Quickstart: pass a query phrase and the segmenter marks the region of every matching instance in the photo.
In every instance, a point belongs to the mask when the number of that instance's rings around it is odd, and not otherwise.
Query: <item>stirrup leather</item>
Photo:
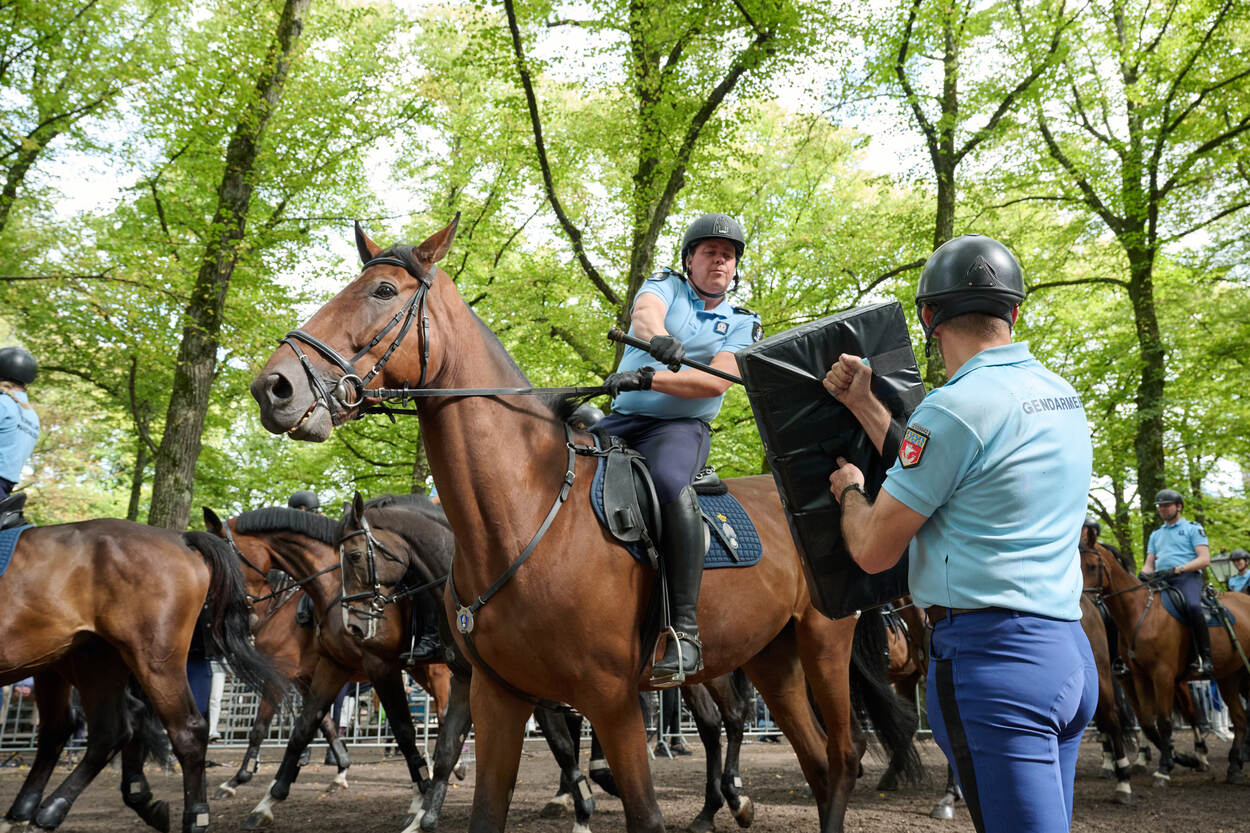
[[[689,673],[696,674],[703,669],[702,652],[703,647],[701,642],[698,638],[676,630],[670,625],[665,631],[668,638],[675,643],[677,655],[677,663],[675,671],[670,673],[656,673],[655,668],[656,663],[663,660],[663,655],[657,657],[653,650],[651,685],[657,689],[664,689],[683,685],[687,677],[682,645],[683,641],[691,644],[698,650],[696,666]],[[657,638],[656,644],[657,648],[660,642]]]

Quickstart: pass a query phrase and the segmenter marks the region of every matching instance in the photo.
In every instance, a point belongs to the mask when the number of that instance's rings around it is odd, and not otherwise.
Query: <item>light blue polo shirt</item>
[[[969,359],[945,385],[930,392],[912,415],[897,459],[882,486],[895,499],[928,518],[910,545],[909,578],[911,593],[918,607],[941,605],[954,608],[1000,607],[1065,620],[1079,620],[1082,577],[1078,554],[1079,536],[1085,516],[1092,469],[1092,447],[1083,405],[1071,385],[1033,359],[1025,342],[986,349]]]
[[[1250,583],[1250,571],[1244,575],[1234,574],[1228,579],[1228,586],[1230,590],[1235,591],[1244,592]]]
[[[27,393],[20,391],[0,392],[0,476],[15,483],[21,479],[21,471],[32,452],[39,434],[40,426],[38,417],[33,409],[19,405],[15,398],[24,404],[28,402]]]
[[[1196,558],[1195,547],[1199,545],[1208,545],[1208,539],[1202,526],[1181,517],[1174,524],[1165,524],[1152,532],[1148,542],[1147,552],[1155,555],[1155,570],[1162,570],[1181,566]]]
[[[707,364],[721,351],[735,352],[753,343],[760,335],[760,316],[723,301],[712,310],[708,310],[693,288],[677,273],[666,270],[655,274],[641,287],[634,301],[643,294],[657,295],[666,304],[665,330],[684,343],[687,358]],[[689,399],[652,391],[632,391],[619,394],[612,402],[613,412],[649,416],[667,419],[692,417],[709,422],[720,412],[723,396]],[[633,347],[626,347],[619,368],[621,372],[648,366],[658,370],[667,368],[644,351]],[[684,367],[681,372],[699,372]]]

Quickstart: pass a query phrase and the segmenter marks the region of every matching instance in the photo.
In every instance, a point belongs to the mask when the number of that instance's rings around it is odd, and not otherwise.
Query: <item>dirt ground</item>
[[[1114,782],[1098,778],[1099,749],[1087,735],[1077,775],[1074,831],[1085,833],[1250,833],[1250,787],[1222,784],[1229,744],[1210,739],[1212,770],[1203,774],[1178,768],[1169,789],[1154,789],[1146,775],[1133,778],[1135,805],[1127,807],[1111,802]],[[274,830],[304,833],[399,833],[410,797],[405,769],[399,761],[383,760],[379,750],[355,750],[347,791],[325,794],[334,770],[315,764],[305,769],[287,801],[277,808]],[[907,831],[969,833],[974,830],[966,810],[961,807],[954,821],[934,821],[927,816],[944,783],[944,759],[935,744],[919,744],[931,783],[884,795],[871,789],[885,766],[870,755],[865,761],[867,774],[857,785],[847,817],[847,830],[868,833]],[[743,748],[742,773],[745,790],[758,805],[752,829],[761,833],[793,833],[797,830],[817,831],[817,815],[789,746],[754,742]],[[540,815],[557,782],[558,770],[542,744],[527,743],[509,818],[511,830],[529,833],[570,833],[572,817],[549,819]],[[692,757],[654,760],[653,771],[662,812],[671,830],[683,830],[702,805],[703,753],[696,740]],[[124,833],[148,829],[120,803],[117,772],[106,769],[73,808],[61,830],[67,833]],[[234,797],[212,803],[212,830],[237,831],[273,775],[279,752],[266,749],[259,775]],[[451,787],[439,829],[450,832],[467,830],[474,778],[471,766],[467,779]],[[591,825],[595,833],[623,833],[625,827],[620,802],[596,790],[596,814]],[[156,796],[170,801],[174,819],[180,818],[179,777],[152,767],[149,776]],[[209,769],[210,788],[227,779],[241,758],[241,750],[211,749],[209,757],[226,765]],[[0,803],[9,806],[27,769],[22,766],[0,767]],[[719,831],[738,829],[725,809],[716,817]],[[1188,751],[1191,742],[1185,737],[1179,748]],[[315,748],[313,762],[321,761],[322,752]],[[68,771],[59,767],[58,779]]]

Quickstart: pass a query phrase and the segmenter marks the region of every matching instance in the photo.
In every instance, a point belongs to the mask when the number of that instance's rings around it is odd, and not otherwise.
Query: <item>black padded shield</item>
[[[820,381],[842,352],[868,357],[873,369],[873,392],[903,424],[925,395],[922,377],[918,369],[902,307],[896,301],[864,307],[827,317],[764,339],[736,353],[737,362],[805,571],[815,607],[828,617],[839,618],[904,595],[907,590],[907,554],[891,570],[870,576],[852,560],[841,535],[841,508],[829,490],[828,478],[839,455],[864,471],[868,495],[876,495],[893,460],[882,459],[852,413],[825,390]]]

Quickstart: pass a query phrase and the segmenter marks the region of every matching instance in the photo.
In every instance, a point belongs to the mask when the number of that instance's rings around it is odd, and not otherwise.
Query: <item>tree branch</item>
[[[148,429],[148,420],[146,414],[141,414],[136,393],[137,357],[132,354],[130,362],[130,367],[128,381],[128,391],[130,411],[141,441],[146,445],[154,456],[159,447],[153,442]]]

